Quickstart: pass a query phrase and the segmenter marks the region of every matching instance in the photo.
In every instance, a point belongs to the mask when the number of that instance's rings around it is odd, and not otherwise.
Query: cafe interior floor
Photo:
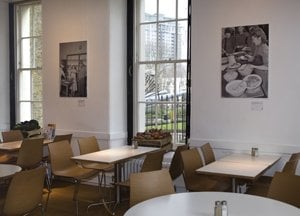
[[[67,216],[76,215],[75,210],[75,204],[73,200],[74,185],[70,183],[62,181],[54,180],[48,203],[47,209],[45,213],[46,216]],[[98,187],[84,184],[81,183],[78,196],[79,198],[79,215],[93,216],[96,215],[109,215],[105,209],[103,205],[95,206],[90,207],[87,212],[87,206],[92,203],[100,200],[103,196],[107,199],[114,194],[113,189],[111,188],[106,188],[102,190],[102,194],[98,192]],[[129,207],[128,191],[123,191],[121,195],[123,201],[117,206],[116,211],[116,216],[122,216],[126,211]],[[0,207],[2,211],[5,195],[1,193]],[[41,215],[39,209],[37,209],[29,215],[37,216]],[[47,191],[45,188],[45,192],[43,196],[44,202],[47,197]]]

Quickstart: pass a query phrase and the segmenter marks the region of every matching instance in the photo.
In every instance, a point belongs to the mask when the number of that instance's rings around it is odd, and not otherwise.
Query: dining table
[[[206,165],[197,169],[196,172],[200,174],[212,175],[230,177],[232,180],[232,188],[233,192],[237,192],[236,179],[240,179],[253,182],[255,181],[262,175],[271,167],[278,161],[282,158],[278,155],[266,155],[260,154],[256,156],[253,156],[249,153],[233,153]]]
[[[186,192],[182,193],[173,193],[175,194],[161,196],[144,201],[133,206],[123,215],[126,216],[201,216],[214,216],[215,201],[227,201],[227,212],[229,216],[264,216],[268,215],[277,216],[281,216],[285,215],[292,216],[300,216],[300,209],[296,207],[286,203],[272,199],[263,197],[245,194],[225,192]]]
[[[21,167],[17,165],[11,164],[0,164],[0,180],[2,180],[12,177],[16,172],[20,172],[21,171]]]
[[[7,142],[0,143],[0,152],[8,153],[12,153],[16,152],[20,149],[22,142],[22,140],[17,141]],[[54,141],[49,139],[44,139],[43,144],[43,145],[47,145],[52,142]]]
[[[70,159],[77,161],[78,162],[92,162],[109,164],[113,164],[114,166],[114,183],[120,182],[122,177],[121,174],[122,174],[121,169],[123,163],[131,159],[141,157],[147,154],[148,153],[156,151],[160,149],[161,148],[151,147],[144,147],[140,146],[136,148],[133,147],[128,145],[124,145],[124,146],[117,147],[103,150],[91,153],[75,156]],[[114,184],[116,188],[116,202],[119,203],[120,201],[120,189],[118,185],[119,184]]]

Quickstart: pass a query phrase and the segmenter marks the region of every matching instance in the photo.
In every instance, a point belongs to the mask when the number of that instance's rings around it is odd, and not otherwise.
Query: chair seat
[[[92,162],[88,162],[86,163],[82,163],[82,165],[84,168],[93,169],[99,170],[102,171],[109,172],[114,170],[114,165],[109,164],[97,163]]]
[[[0,163],[15,163],[17,160],[17,158],[13,156],[6,154],[0,154]]]
[[[71,167],[66,168],[68,169],[59,170],[55,170],[55,172],[53,172],[54,175],[66,177],[74,178],[79,180],[92,177],[96,175],[98,171],[96,170],[83,168],[75,165]]]

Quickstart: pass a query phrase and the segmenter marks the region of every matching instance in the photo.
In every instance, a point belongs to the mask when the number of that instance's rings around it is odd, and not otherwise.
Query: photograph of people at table
[[[229,27],[222,28],[222,43],[221,54],[222,58],[221,65],[221,96],[227,98],[268,98],[268,75],[269,71],[268,67],[269,57],[269,24],[264,24],[262,25],[253,25]]]

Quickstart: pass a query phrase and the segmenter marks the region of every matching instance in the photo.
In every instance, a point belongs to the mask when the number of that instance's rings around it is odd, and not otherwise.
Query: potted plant
[[[25,138],[34,136],[42,134],[41,133],[41,128],[37,120],[31,119],[33,120],[21,122],[16,124],[13,128],[13,130],[21,130],[22,134],[23,132],[23,137]]]

